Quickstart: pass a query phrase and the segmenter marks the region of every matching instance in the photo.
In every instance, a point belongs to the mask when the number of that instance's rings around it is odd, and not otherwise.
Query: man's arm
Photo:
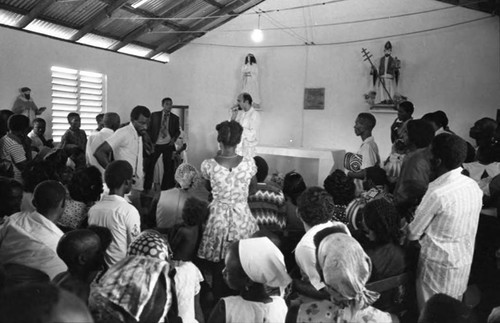
[[[416,210],[414,219],[408,226],[408,240],[410,241],[419,240],[423,235],[440,209],[440,203],[435,194],[431,193],[426,193],[423,198],[422,201]]]
[[[106,169],[107,165],[110,163],[112,154],[113,151],[111,146],[109,145],[107,141],[104,141],[96,150],[94,154],[94,156],[100,165],[105,169]]]

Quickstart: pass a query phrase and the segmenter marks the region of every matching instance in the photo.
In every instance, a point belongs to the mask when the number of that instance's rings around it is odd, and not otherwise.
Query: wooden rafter
[[[76,41],[80,39],[85,35],[93,30],[100,24],[111,16],[113,12],[126,4],[128,0],[118,0],[113,2],[105,8],[101,9],[98,13],[91,18],[89,22],[74,35],[69,39],[72,41]]]
[[[42,0],[37,3],[33,9],[29,11],[29,13],[22,18],[17,25],[17,27],[22,28],[20,29],[24,28],[30,23],[51,5],[56,2],[54,1],[56,0]]]
[[[221,9],[225,6],[224,5],[214,0],[202,0],[205,2],[220,9]]]
[[[116,51],[130,43],[144,34],[152,31],[158,27],[163,24],[163,20],[159,19],[152,21],[150,21],[137,28],[128,34],[118,43],[109,49]],[[197,0],[184,0],[173,7],[161,15],[159,18],[167,18],[175,16],[181,11],[195,2]]]
[[[184,36],[179,37],[175,45],[167,41],[171,38],[168,36],[164,37],[161,41],[160,45],[156,47],[154,51],[150,52],[146,57],[150,58],[180,43],[184,43],[187,41],[204,35],[205,31],[202,31],[202,29],[213,22],[213,19],[207,19],[205,18],[191,27],[189,30],[193,32]],[[246,4],[240,0],[236,0],[231,3],[207,16],[216,19],[220,19],[214,17],[221,16],[226,15],[231,13],[238,8]],[[229,16],[226,21],[230,20],[231,16]],[[171,50],[166,52],[171,53]]]

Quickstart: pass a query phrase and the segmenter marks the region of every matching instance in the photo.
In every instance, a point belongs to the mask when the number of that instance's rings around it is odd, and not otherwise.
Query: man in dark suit
[[[145,176],[144,189],[147,190],[151,189],[155,166],[160,155],[162,155],[164,170],[161,186],[161,190],[166,190],[175,186],[174,173],[174,166],[172,158],[172,154],[175,150],[175,143],[180,134],[179,117],[171,112],[173,102],[171,98],[164,98],[162,101],[162,111],[156,111],[151,114],[150,123],[148,130],[148,134],[154,146],[154,150],[150,156],[145,159]]]

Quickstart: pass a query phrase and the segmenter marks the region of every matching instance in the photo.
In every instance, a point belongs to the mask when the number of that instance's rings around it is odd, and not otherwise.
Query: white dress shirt
[[[241,143],[236,147],[236,153],[245,157],[253,158],[255,154],[256,147],[258,143],[258,135],[260,124],[260,116],[258,112],[252,107],[248,111],[240,110],[236,116],[235,121],[239,122],[243,127],[243,131],[241,139]]]
[[[143,146],[142,139],[138,134],[132,123],[119,129],[112,135],[105,140],[110,145],[113,150],[114,158],[116,160],[127,160],[131,165],[134,172],[134,181],[133,188],[139,191],[143,190],[144,173],[143,168]]]

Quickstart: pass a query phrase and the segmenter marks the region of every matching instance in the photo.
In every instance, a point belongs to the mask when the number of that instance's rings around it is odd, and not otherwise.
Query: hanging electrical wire
[[[285,29],[293,30],[293,29],[316,28],[321,28],[333,26],[352,24],[363,23],[375,21],[385,20],[418,15],[441,11],[481,3],[486,1],[478,1],[474,2],[470,2],[459,5],[452,5],[444,7],[412,12],[380,17],[362,19],[340,22],[336,22],[321,24],[295,26],[275,27],[261,28],[262,31],[280,31]],[[153,31],[150,33],[167,34],[199,33],[201,32],[206,33],[206,30],[169,30],[165,31]],[[252,29],[222,29],[220,30],[211,30],[210,33],[216,33],[247,32],[252,31]],[[269,11],[265,11],[255,11],[253,14],[267,13]]]
[[[431,28],[415,31],[403,33],[386,35],[368,38],[346,41],[323,43],[308,44],[308,43],[295,44],[273,45],[253,46],[231,45],[224,44],[204,43],[191,42],[188,44],[203,46],[227,47],[234,48],[271,48],[290,47],[315,46],[332,46],[366,42],[376,40],[405,36],[413,35],[423,33],[435,31],[467,24],[489,19],[497,19],[496,17],[489,15],[487,16],[478,18],[460,22],[454,23],[449,25]]]

